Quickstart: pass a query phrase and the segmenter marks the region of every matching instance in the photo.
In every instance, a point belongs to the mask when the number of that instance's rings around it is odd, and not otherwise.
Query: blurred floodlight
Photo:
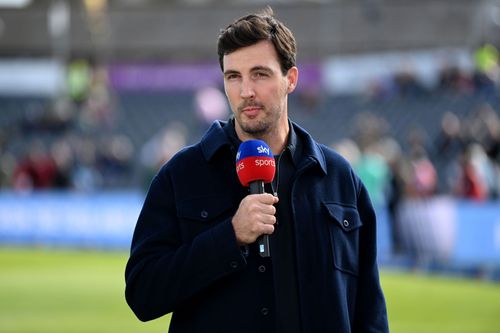
[[[57,2],[52,4],[49,11],[49,19],[48,23],[51,36],[56,37],[61,36],[65,34],[69,28],[70,22],[70,15],[69,6],[66,2],[62,1]]]
[[[107,0],[84,0],[85,8],[86,6],[87,11],[91,13],[95,13],[102,12],[105,8],[107,5]]]
[[[500,3],[495,6],[493,6],[490,13],[491,13],[491,18],[495,25],[500,26]]]
[[[20,8],[25,7],[31,3],[31,0],[0,0],[0,7],[1,7]]]

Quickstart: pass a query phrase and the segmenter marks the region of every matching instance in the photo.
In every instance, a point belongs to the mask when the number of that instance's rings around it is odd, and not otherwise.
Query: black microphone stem
[[[262,257],[271,257],[270,252],[269,235],[265,234],[261,235],[258,239],[257,238],[259,255]],[[264,183],[262,180],[258,180],[249,183],[250,193],[251,194],[260,194],[265,193],[264,187]]]
[[[262,180],[258,180],[249,183],[250,193],[253,194],[261,194],[265,193],[264,187],[264,183]]]

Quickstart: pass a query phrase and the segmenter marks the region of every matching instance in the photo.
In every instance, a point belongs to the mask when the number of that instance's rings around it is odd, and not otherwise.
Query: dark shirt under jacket
[[[290,200],[291,182],[296,170],[294,159],[299,159],[301,146],[291,124],[286,147],[281,153],[275,154],[276,172],[273,182],[265,186],[266,192],[277,194],[280,200],[276,205],[276,211],[277,222],[274,233],[270,236],[271,260],[259,258],[262,263],[258,268],[259,272],[264,274],[268,270],[272,268],[274,304],[272,308],[267,308],[267,311],[275,311],[277,333],[300,333],[300,323],[298,293],[296,277],[296,266],[295,239]],[[235,146],[239,146],[241,142],[236,135],[233,119],[229,124],[227,133]],[[255,245],[250,247],[252,255],[256,255],[258,250]]]
[[[271,252],[273,267],[276,304],[276,321],[278,333],[300,333],[300,316],[298,295],[296,257],[294,223],[291,212],[291,188],[296,171],[296,160],[300,154],[301,145],[298,141],[292,126],[290,126],[291,129],[287,146],[281,154],[275,156],[276,164],[276,170],[275,179],[272,184],[272,192],[277,194],[280,200],[276,205],[277,211],[276,215],[277,219],[277,223],[274,232],[271,236]]]

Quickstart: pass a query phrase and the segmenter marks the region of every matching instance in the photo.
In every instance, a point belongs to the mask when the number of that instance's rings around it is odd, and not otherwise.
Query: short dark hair
[[[217,49],[221,70],[224,71],[223,62],[223,57],[243,47],[250,46],[264,40],[268,40],[272,42],[277,52],[280,65],[283,76],[287,73],[290,68],[296,65],[296,41],[291,31],[281,22],[275,18],[272,8],[268,6],[260,13],[246,15],[238,19],[221,31],[218,38]]]

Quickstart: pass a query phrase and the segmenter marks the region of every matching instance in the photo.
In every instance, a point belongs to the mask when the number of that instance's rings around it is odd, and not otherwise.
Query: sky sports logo
[[[259,154],[263,154],[270,155],[270,149],[269,147],[265,147],[262,145],[258,147],[257,146],[257,150]]]
[[[267,158],[261,159],[263,158],[258,158],[253,161],[253,164],[257,167],[268,167],[275,168],[275,162],[274,158]],[[245,159],[243,160],[238,162],[236,166],[236,169],[237,173],[244,169],[245,169]],[[249,161],[248,161],[248,162],[252,163]]]
[[[241,143],[241,144],[236,155],[236,172],[240,181],[243,186],[248,187],[252,181],[261,181],[268,183],[273,180],[275,172],[275,161],[271,150],[263,140],[248,140]]]
[[[269,158],[267,159],[256,159],[255,161],[255,165],[259,167],[268,166],[275,167],[275,162],[274,158]]]
[[[254,146],[248,145],[244,148],[239,150],[238,151],[236,155],[236,161],[250,157],[258,158],[260,157],[265,158],[269,158],[273,157],[270,148],[265,145],[261,144],[260,146]]]

